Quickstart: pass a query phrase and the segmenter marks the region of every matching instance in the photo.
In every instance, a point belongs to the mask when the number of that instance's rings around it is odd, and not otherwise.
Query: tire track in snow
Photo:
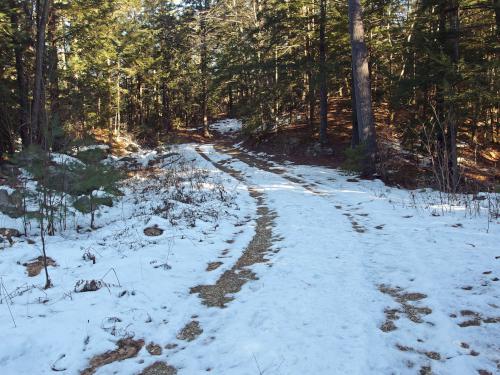
[[[303,241],[289,244],[290,238],[285,238],[286,247],[290,246],[291,257],[285,262],[278,262],[275,270],[276,278],[282,276],[286,286],[269,285],[269,291],[263,295],[279,292],[282,297],[280,301],[263,300],[259,306],[270,315],[278,311],[285,316],[300,313],[304,320],[298,325],[294,323],[277,323],[273,330],[281,326],[284,332],[295,332],[285,335],[288,339],[286,346],[294,342],[303,342],[303,337],[316,337],[326,347],[343,348],[341,358],[336,358],[339,373],[362,373],[363,361],[352,361],[352,358],[363,358],[369,341],[364,328],[370,323],[366,318],[370,314],[361,314],[362,310],[369,309],[365,302],[364,293],[353,296],[345,292],[351,290],[375,290],[362,285],[364,281],[362,262],[362,252],[353,252],[339,240],[334,231],[330,232],[334,240],[331,245],[336,250],[334,254],[315,242],[319,232],[318,228],[303,225],[297,232],[304,232]],[[311,183],[301,177],[293,175],[286,169],[222,144],[212,145],[217,152],[232,158],[221,161],[226,166],[235,160],[250,167],[241,169],[246,179],[261,181],[265,184],[259,187],[265,189],[268,182],[270,186],[283,183],[292,186],[298,195],[309,203],[303,203],[304,210],[292,213],[289,208],[296,205],[279,194],[273,194],[274,188],[269,190],[270,204],[277,207],[280,219],[276,224],[288,215],[300,214],[299,222],[311,223],[315,220],[326,223],[318,218],[314,207],[325,207],[325,212],[333,213],[341,207],[334,206],[336,202],[330,193],[321,191],[316,183]],[[349,236],[348,225],[344,216],[336,214],[339,219],[346,223],[341,225],[343,236]],[[302,272],[292,271],[298,264],[306,268],[309,276],[304,279]],[[333,325],[318,324],[322,329],[315,328],[318,321],[322,321],[328,317],[333,317]],[[299,288],[303,288],[303,284],[312,289],[310,294],[302,295],[295,292]],[[332,280],[326,281],[323,276],[328,274],[335,275]],[[320,360],[317,369],[326,369],[325,364]],[[311,258],[319,260],[309,264],[305,258]],[[320,303],[315,296],[323,296]],[[297,251],[299,247],[309,251]],[[261,178],[259,171],[265,172]],[[275,175],[266,177],[267,173]],[[298,341],[296,334],[302,338]]]
[[[257,203],[257,217],[255,221],[255,234],[246,248],[233,266],[222,274],[214,284],[200,285],[191,288],[190,293],[197,293],[201,299],[203,304],[209,307],[225,308],[227,303],[234,299],[234,294],[240,291],[243,286],[249,281],[258,279],[257,275],[249,267],[255,264],[268,262],[266,256],[271,250],[272,244],[277,238],[273,236],[272,230],[276,213],[267,206],[264,194],[255,187],[248,185],[247,180],[242,173],[225,165],[225,163],[212,160],[197,145],[196,150],[200,156],[223,172],[228,174],[247,186],[250,195]],[[99,354],[91,358],[88,366],[80,374],[93,374],[102,367],[114,362],[136,357],[138,352],[145,344],[144,339],[134,340],[128,337],[127,341],[122,340],[117,342],[117,349]],[[199,315],[192,315],[190,319],[176,335],[176,339],[188,343],[197,339],[203,332],[203,328],[197,319]],[[139,375],[175,375],[179,371],[163,359],[155,362],[144,369]],[[220,266],[223,262],[211,262],[207,269],[207,273]],[[167,344],[164,349],[176,349],[178,344]],[[221,252],[225,255],[227,249]],[[212,336],[210,340],[216,339]]]
[[[213,144],[214,148],[221,153],[228,155],[243,162],[252,167],[276,174],[285,179],[300,186],[316,195],[324,195],[324,193],[316,189],[315,188],[316,184],[307,182],[307,181],[297,176],[291,176],[287,170],[278,166],[272,164],[265,160],[244,153],[240,150],[234,147],[221,144]]]
[[[257,279],[256,275],[249,267],[258,263],[264,263],[268,261],[265,256],[271,249],[274,239],[272,229],[276,215],[275,211],[270,210],[265,201],[264,194],[252,186],[249,186],[246,179],[241,172],[229,167],[223,162],[219,162],[212,160],[199,146],[195,148],[199,155],[223,172],[230,175],[247,186],[250,196],[257,202],[257,216],[254,236],[242,254],[233,266],[222,274],[214,284],[202,285],[198,285],[190,289],[190,293],[197,293],[202,301],[202,303],[208,307],[213,307],[224,308],[234,297],[248,281]],[[204,332],[198,320],[191,320],[181,330],[177,336],[177,339],[189,342],[194,340]],[[212,270],[209,264],[208,273]],[[214,262],[210,264],[222,263],[220,262]],[[218,264],[216,268],[222,265]]]
[[[250,280],[254,280],[258,277],[248,267],[254,264],[268,261],[265,257],[272,247],[273,237],[272,229],[276,215],[274,211],[270,210],[265,201],[264,194],[248,184],[242,173],[225,165],[225,162],[217,162],[213,160],[197,146],[196,151],[206,160],[211,163],[220,170],[230,175],[239,181],[247,185],[250,196],[257,202],[257,217],[256,221],[255,234],[243,253],[233,266],[222,274],[215,284],[209,285],[201,285],[191,288],[191,293],[198,293],[204,306],[225,308],[227,303],[235,298],[231,295],[240,291],[243,285]]]
[[[234,300],[234,294],[238,293],[247,281],[257,280],[257,276],[249,267],[258,263],[264,263],[268,261],[265,257],[271,250],[274,238],[272,230],[276,213],[267,206],[264,194],[254,187],[248,185],[247,181],[241,172],[226,166],[224,162],[213,161],[198,145],[195,149],[200,156],[209,162],[221,171],[230,175],[247,186],[250,196],[257,202],[257,215],[254,236],[234,265],[228,270],[224,272],[214,284],[200,285],[191,288],[189,293],[197,293],[204,304],[208,307],[225,308],[230,301]],[[203,328],[198,320],[194,320],[199,317],[195,314],[187,324],[177,333],[177,339],[188,343],[197,339],[203,332]],[[157,366],[166,366],[165,362],[158,361],[140,375],[151,375],[164,372],[158,372]],[[207,269],[207,273],[220,266],[222,262],[212,262]],[[172,374],[177,374],[177,369],[169,368]],[[214,335],[209,340],[215,340]]]
[[[239,160],[252,167],[276,174],[285,179],[293,183],[298,185],[317,196],[321,196],[333,203],[342,203],[328,199],[332,195],[319,190],[316,188],[318,184],[313,182],[309,182],[301,177],[295,175],[291,175],[289,171],[285,169],[260,158],[250,155],[244,153],[240,150],[234,147],[215,143],[214,148],[218,151]],[[367,227],[359,223],[359,217],[357,221],[350,212],[356,210],[357,208],[349,209],[342,214],[350,221],[353,230],[357,233],[361,234],[367,232]],[[336,208],[341,209],[343,207],[337,205]]]
[[[271,249],[274,239],[272,229],[276,215],[275,211],[270,210],[265,201],[264,194],[248,184],[242,173],[225,165],[225,162],[219,162],[212,160],[199,146],[195,148],[199,155],[223,172],[230,175],[247,186],[250,196],[257,202],[257,216],[254,236],[235,264],[228,270],[224,272],[214,284],[200,285],[191,288],[189,293],[197,293],[201,299],[203,304],[209,307],[225,308],[228,303],[234,299],[234,294],[240,291],[244,284],[251,280],[256,280],[257,276],[249,267],[257,263],[263,263],[268,261],[265,256]],[[191,320],[182,328],[177,336],[179,340],[190,342],[198,338],[204,332],[198,320]],[[220,266],[222,262],[214,262],[210,264],[217,264],[216,269]],[[213,271],[209,265],[207,272]]]
[[[342,216],[348,219],[351,225],[353,232],[361,235],[368,231],[367,227],[373,227],[371,221],[366,213],[359,213],[361,201],[357,206],[349,205],[343,207],[343,202],[334,199],[332,194],[324,191],[318,190],[320,183],[312,182],[307,181],[303,176],[291,175],[287,169],[252,155],[247,154],[234,147],[220,144],[212,145],[216,151],[229,156],[246,164],[251,167],[271,173],[275,174],[284,179],[298,185],[316,196],[320,196],[332,204],[338,210],[342,210]],[[400,309],[384,310],[386,321],[379,329],[384,332],[387,332],[384,325],[399,318],[398,314],[403,314],[407,313],[413,323],[424,323],[419,314],[429,314],[433,311],[425,306],[414,306],[408,303],[403,303],[403,313]],[[440,354],[431,350],[417,352],[412,348],[400,345],[396,345],[396,349],[400,351],[412,351],[420,355],[420,373],[424,374],[431,373],[431,364],[424,358],[435,360],[441,359]],[[387,286],[382,284],[373,286],[383,293]],[[423,299],[428,296],[420,293],[410,293],[402,291],[403,295],[421,295]],[[374,228],[380,230],[385,226],[379,226]],[[224,163],[230,163],[232,159],[228,159]],[[354,178],[352,182],[358,182]],[[395,325],[393,329],[398,329]],[[366,255],[369,256],[369,250]],[[367,244],[365,239],[363,242]]]

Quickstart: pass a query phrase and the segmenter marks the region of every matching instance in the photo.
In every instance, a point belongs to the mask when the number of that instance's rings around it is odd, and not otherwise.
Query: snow
[[[109,150],[110,147],[108,145],[102,144],[97,144],[95,145],[90,145],[86,146],[78,147],[78,151],[84,152],[85,151],[98,149],[104,151]]]
[[[243,126],[241,121],[236,119],[225,119],[216,122],[210,125],[210,129],[217,131],[218,133],[225,134],[233,135],[236,134],[241,133],[242,129],[242,125]]]
[[[409,191],[385,186],[381,181],[358,181],[338,170],[290,164],[274,164],[272,171],[263,170],[220,152],[210,145],[199,146],[206,156],[242,173],[244,183],[219,170],[195,152],[195,145],[189,144],[163,150],[141,151],[132,155],[143,167],[160,156],[176,152],[187,162],[175,172],[185,178],[185,193],[200,197],[198,206],[171,198],[168,186],[150,176],[139,176],[125,183],[123,197],[97,219],[98,231],[77,233],[73,228],[48,239],[48,253],[59,265],[49,269],[55,287],[43,291],[43,274],[29,279],[21,265],[39,255],[40,243],[35,225],[29,230],[34,246],[21,239],[13,247],[0,250],[0,274],[4,286],[12,294],[12,304],[0,303],[0,329],[5,339],[0,342],[0,368],[2,374],[51,374],[53,365],[65,374],[78,374],[93,356],[115,348],[117,339],[129,335],[162,345],[175,343],[180,346],[155,358],[142,349],[137,357],[103,366],[95,374],[136,374],[154,361],[165,360],[183,375],[212,373],[225,375],[282,374],[414,374],[429,365],[435,374],[473,374],[482,369],[497,374],[500,349],[500,324],[484,322],[500,316],[500,274],[498,218],[488,222],[487,201],[481,201],[478,216],[462,205],[442,204],[436,191]],[[227,308],[206,308],[197,295],[188,293],[192,286],[213,284],[227,270],[231,268],[254,235],[258,203],[249,195],[250,188],[263,193],[264,205],[277,214],[273,222],[273,249],[266,257],[270,261],[251,266],[259,279],[246,283]],[[195,315],[204,332],[195,340],[186,344],[175,336]],[[107,285],[96,292],[74,293],[77,281],[94,279]],[[395,331],[384,332],[380,329],[390,309],[396,309]],[[209,175],[195,191],[188,182],[196,178],[192,168]],[[479,326],[462,327],[458,324],[471,319],[467,310],[481,314]],[[166,201],[172,204],[170,219],[161,216],[155,209]],[[433,312],[418,314],[422,322],[415,322],[407,312],[413,308],[429,308]],[[147,237],[142,229],[153,225],[165,230],[159,237]],[[21,221],[0,216],[0,227],[22,227]],[[225,203],[215,199],[217,186],[224,186],[230,197]],[[76,215],[71,226],[88,226],[88,217]],[[404,292],[425,294],[417,300],[401,301]],[[222,260],[222,267],[206,273],[207,263]],[[81,258],[86,251],[96,255],[96,265]],[[168,157],[160,166],[167,171],[176,159]],[[7,305],[12,311],[16,325],[12,322]],[[223,249],[231,250],[221,257]]]
[[[14,191],[15,193],[15,191],[16,190],[11,187],[7,185],[0,185],[0,190],[4,190],[7,194],[11,195]]]
[[[244,172],[251,183],[264,192],[271,208],[278,213],[274,234],[281,239],[274,246],[280,251],[271,258],[271,269],[266,265],[255,266],[260,280],[247,284],[228,310],[209,311],[199,318],[209,335],[213,333],[218,337],[208,347],[202,339],[175,356],[171,362],[188,374],[201,373],[204,367],[210,367],[216,374],[254,374],[260,372],[282,374],[357,374],[416,373],[420,367],[430,365],[437,374],[469,374],[481,368],[495,373],[500,332],[496,324],[462,328],[456,324],[462,321],[459,311],[466,309],[480,312],[486,316],[498,316],[498,294],[498,284],[482,273],[491,269],[498,277],[498,266],[493,267],[498,250],[499,234],[497,224],[488,234],[486,217],[466,218],[463,211],[437,217],[431,216],[431,210],[408,208],[411,202],[407,191],[389,188],[378,181],[347,182],[352,177],[326,168],[297,166],[287,167],[289,175],[300,176],[315,184],[316,194],[275,174],[256,169],[238,161],[228,164]],[[434,312],[422,317],[423,323],[414,323],[402,313],[395,323],[398,327],[396,331],[384,333],[378,327],[385,321],[384,308],[401,308],[395,299],[377,290],[383,284],[425,294],[427,298],[411,304],[420,307],[429,307]],[[357,234],[345,213],[350,213],[367,230]],[[228,157],[206,146],[205,150],[213,159],[229,161]],[[439,352],[443,360],[432,360],[420,352]],[[459,345],[463,342],[481,354],[475,357]],[[413,352],[397,350],[396,344],[413,348]],[[464,285],[474,285],[473,291],[462,290]],[[459,314],[457,319],[449,318],[452,313]],[[374,228],[384,223],[382,231]],[[464,227],[451,227],[458,222]]]
[[[66,154],[58,153],[51,153],[50,155],[53,162],[57,164],[64,165],[71,165],[71,164],[83,166],[84,164],[82,161],[76,158]]]
[[[3,284],[12,296],[12,311],[16,325],[12,322],[5,302],[0,305],[0,321],[2,336],[10,339],[0,341],[0,368],[3,375],[29,373],[52,374],[51,366],[63,353],[65,357],[57,361],[57,367],[66,369],[66,374],[77,374],[86,367],[91,356],[116,348],[114,342],[123,335],[132,334],[161,343],[168,337],[175,337],[176,331],[197,309],[190,309],[189,305],[197,306],[197,298],[189,293],[189,288],[197,284],[213,282],[223,272],[224,267],[209,274],[204,271],[208,263],[219,255],[220,249],[232,235],[235,225],[249,212],[237,210],[239,205],[250,206],[250,199],[245,188],[229,176],[224,176],[210,164],[201,159],[191,146],[181,146],[176,150],[187,160],[197,159],[197,167],[207,170],[211,180],[222,181],[230,192],[239,192],[236,198],[227,205],[219,202],[207,202],[205,206],[215,205],[220,212],[219,220],[197,220],[194,228],[181,221],[175,227],[167,220],[154,214],[154,208],[161,203],[159,191],[143,191],[142,187],[148,187],[148,182],[137,178],[124,188],[124,197],[111,208],[106,208],[96,223],[103,228],[93,232],[76,233],[73,228],[77,225],[88,226],[88,217],[76,216],[70,230],[53,237],[47,237],[47,254],[57,262],[58,266],[48,268],[55,287],[45,291],[40,288],[44,283],[43,274],[29,279],[22,264],[40,255],[40,242],[33,223],[30,237],[37,242],[32,246],[22,239],[12,247],[0,251],[0,274]],[[95,292],[75,293],[74,289],[78,281],[94,279],[109,285]],[[166,230],[160,237],[146,237],[142,230],[152,224],[157,224]],[[0,227],[22,227],[22,222],[1,215]],[[232,246],[243,246],[251,236],[251,225]],[[96,265],[81,258],[87,250],[96,256]],[[134,364],[127,371],[133,373],[140,365]],[[150,153],[144,153],[141,159],[149,159]]]

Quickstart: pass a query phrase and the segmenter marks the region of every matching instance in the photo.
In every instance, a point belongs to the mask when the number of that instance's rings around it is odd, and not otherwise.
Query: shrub
[[[342,169],[351,172],[358,173],[362,173],[363,169],[366,147],[365,145],[359,145],[352,148],[345,149],[345,160],[342,165]]]
[[[100,163],[101,158],[100,153],[95,151],[103,151],[101,150],[89,150],[84,152],[86,158],[87,164],[75,165],[72,170],[72,177],[73,181],[70,185],[70,190],[75,199],[73,203],[73,207],[80,212],[86,214],[90,214],[90,225],[93,230],[94,227],[96,210],[101,206],[112,206],[113,202],[113,197],[121,194],[116,184],[123,178],[123,174],[118,170],[111,166]]]

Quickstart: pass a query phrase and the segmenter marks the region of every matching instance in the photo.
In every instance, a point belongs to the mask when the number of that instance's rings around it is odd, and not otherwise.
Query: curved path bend
[[[201,325],[191,320],[180,333],[189,342],[167,360],[177,367],[179,375],[211,373],[225,375],[280,374],[284,375],[381,374],[491,374],[500,363],[495,347],[500,337],[498,305],[491,302],[499,298],[498,285],[485,279],[491,272],[480,272],[494,252],[493,242],[475,222],[471,222],[467,236],[457,236],[457,216],[437,216],[408,206],[409,192],[388,188],[378,181],[362,181],[327,168],[304,166],[279,165],[231,146],[217,144],[196,146],[196,152],[223,172],[229,174],[246,186],[258,206],[254,237],[237,261],[213,285],[199,285],[191,288],[191,293],[197,293],[208,310],[200,317]],[[485,250],[470,257],[470,242]],[[467,275],[456,271],[468,268]]]

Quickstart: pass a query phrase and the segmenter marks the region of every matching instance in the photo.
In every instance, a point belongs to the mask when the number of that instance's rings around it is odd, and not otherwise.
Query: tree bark
[[[44,127],[43,114],[45,104],[44,100],[44,95],[42,95],[44,77],[45,49],[46,29],[49,10],[51,4],[51,0],[40,0],[38,3],[38,8],[37,39],[35,49],[35,72],[33,90],[33,100],[31,118],[30,142],[35,143],[47,149],[47,145],[45,141],[46,136]]]
[[[202,7],[201,5],[200,24],[200,70],[202,83],[201,104],[201,113],[203,121],[203,133],[206,137],[210,136],[208,120],[208,73],[207,33],[207,12],[209,8],[210,4],[210,0],[204,0]]]
[[[453,192],[457,191],[459,180],[459,176],[457,154],[457,146],[456,142],[458,123],[456,103],[450,102],[448,109],[447,127],[448,132],[449,152],[449,167],[451,186]],[[458,72],[459,52],[459,6],[457,0],[451,0],[448,12],[450,31],[446,33],[447,37],[448,50],[452,64],[454,76]],[[456,90],[455,84],[451,86]]]
[[[452,192],[457,190],[459,179],[456,138],[458,125],[457,109],[457,105],[454,101],[449,99],[450,95],[456,90],[456,73],[458,72],[459,50],[458,39],[459,41],[459,8],[456,0],[450,0],[441,4],[438,9],[439,15],[438,23],[439,27],[439,41],[443,49],[444,53],[448,56],[451,67],[444,67],[441,72],[442,79],[436,83],[436,112],[439,127],[436,133],[438,167],[441,169],[440,174],[442,181],[439,181],[441,189]]]
[[[29,96],[25,65],[25,58],[26,44],[23,40],[23,30],[20,24],[15,1],[11,0],[10,4],[12,10],[11,17],[11,25],[14,32],[13,35],[13,41],[15,58],[16,76],[18,92],[19,114],[19,123],[18,130],[23,146],[28,146],[30,139],[29,133],[30,129],[29,100]]]
[[[371,97],[371,87],[369,71],[369,59],[365,41],[362,11],[360,0],[349,0],[349,24],[351,41],[352,57],[353,82],[356,106],[356,113],[358,128],[359,140],[364,149],[365,153],[363,171],[366,175],[375,172],[376,146],[376,136],[373,115]]]
[[[328,104],[327,93],[327,83],[326,60],[326,42],[325,38],[326,18],[326,0],[320,0],[319,38],[319,69],[320,91],[320,139],[321,143],[327,143],[327,108]]]
[[[120,84],[121,64],[120,57],[118,54],[117,58],[117,62],[116,69],[117,73],[116,80],[116,106],[115,121],[115,125],[114,134],[115,134],[119,135],[121,131],[121,82]]]
[[[162,84],[162,126],[164,131],[170,132],[171,130],[170,104],[168,89],[167,85],[164,81]]]
[[[354,81],[353,77],[354,73],[352,69],[351,70],[351,96],[352,118],[352,126],[351,147],[353,148],[357,147],[360,143],[358,124],[357,117],[356,105],[356,101],[354,85]]]
[[[233,89],[232,84],[229,84],[228,87],[228,107],[227,111],[228,117],[232,118],[234,115],[234,108]]]
[[[308,105],[307,122],[310,129],[313,129],[314,124],[315,106],[315,89],[313,73],[314,62],[313,58],[311,36],[314,31],[314,19],[311,15],[311,10],[309,9],[309,5],[305,5],[305,15],[307,18],[307,30],[305,38],[305,46],[306,68],[306,78],[305,82],[307,85],[307,101]]]
[[[500,37],[500,0],[492,0],[492,3],[495,14],[496,24],[496,32]]]
[[[50,119],[48,123],[48,136],[52,147],[55,152],[63,146],[57,141],[57,129],[60,125],[59,86],[58,63],[57,38],[56,34],[57,30],[58,15],[56,7],[52,7],[48,23],[48,38],[49,42],[48,61],[48,79],[49,83],[48,90],[50,102]],[[53,131],[56,127],[56,132]]]

